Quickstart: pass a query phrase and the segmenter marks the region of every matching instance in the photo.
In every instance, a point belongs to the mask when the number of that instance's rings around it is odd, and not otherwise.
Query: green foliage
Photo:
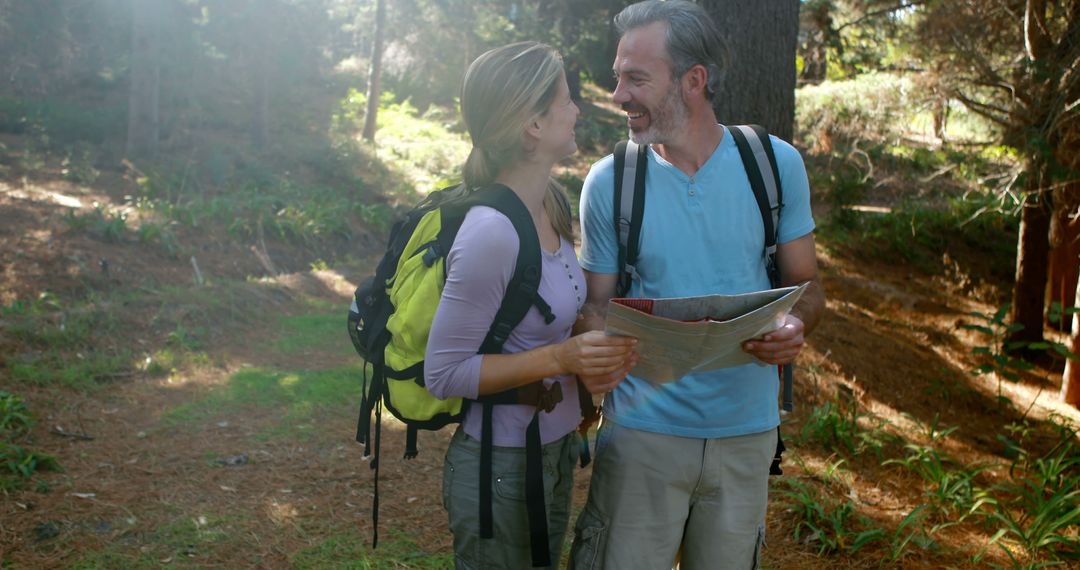
[[[932,274],[954,270],[944,256],[959,249],[970,257],[973,252],[988,265],[988,274],[968,276],[969,280],[978,278],[994,282],[1010,279],[1014,268],[1015,240],[1018,233],[1018,217],[1003,213],[991,207],[992,197],[986,194],[974,194],[964,198],[949,199],[942,207],[928,205],[921,201],[904,200],[886,213],[857,212],[851,211],[841,215],[843,223],[833,223],[833,218],[821,227],[822,239],[832,247],[879,259],[902,260]]]
[[[584,101],[580,106],[582,111],[575,128],[575,138],[580,152],[590,153],[594,156],[603,156],[612,152],[616,142],[627,138],[628,134],[625,118],[620,114],[612,112]],[[592,91],[587,94],[592,97],[607,99],[611,96],[607,92]]]
[[[869,73],[847,81],[829,81],[799,88],[796,93],[796,113],[799,123],[799,129],[809,146],[830,147],[841,142],[861,140],[873,142],[883,140],[894,141],[899,139],[903,127],[911,122],[911,109],[917,107],[918,94],[909,78],[887,73]]]
[[[144,197],[135,204],[142,210],[186,226],[197,228],[211,222],[225,225],[232,236],[247,238],[258,238],[261,231],[285,240],[294,240],[312,245],[321,240],[352,236],[352,189],[323,186],[304,186],[285,180],[278,180],[267,186],[249,184],[214,195],[190,194],[181,200],[184,192],[166,177],[156,175],[143,180]],[[177,248],[175,235],[167,224],[153,224],[139,235],[148,241],[158,241],[173,253]]]
[[[816,492],[813,488],[793,479],[784,479],[785,484],[791,489],[782,492],[782,496],[790,500],[789,507],[796,517],[794,535],[795,541],[818,545],[819,554],[854,553],[867,544],[884,539],[887,533],[881,528],[867,528],[869,524],[867,520],[857,514],[854,503],[850,501],[838,503]]]
[[[97,179],[100,173],[95,166],[99,150],[82,140],[66,150],[61,163],[61,174],[67,180],[81,184],[93,184]]]
[[[61,468],[53,457],[44,453],[27,450],[6,441],[0,441],[0,467],[9,474],[24,478],[29,478],[37,471],[56,471]]]
[[[0,436],[7,438],[27,431],[33,423],[32,417],[21,397],[0,389]]]
[[[906,456],[902,459],[891,459],[884,462],[885,465],[898,465],[919,475],[930,486],[925,492],[930,504],[925,507],[949,520],[955,512],[966,512],[974,504],[976,491],[975,480],[979,474],[993,467],[993,465],[978,465],[968,466],[959,464],[951,458],[943,455],[938,451],[937,446],[948,438],[959,426],[940,427],[940,415],[935,413],[930,422],[922,422],[913,416],[905,413],[905,417],[914,423],[920,434],[929,441],[929,445],[911,443],[905,444]]]
[[[179,322],[174,330],[169,333],[166,337],[166,345],[170,347],[186,351],[195,351],[204,347],[204,343],[202,339],[206,334],[206,330],[202,327],[188,328]]]
[[[824,200],[830,207],[829,214],[829,222],[843,228],[850,230],[858,227],[860,214],[849,207],[861,203],[865,198],[869,188],[868,179],[853,166],[849,164],[845,164],[829,171],[823,184],[819,183],[814,185],[824,188],[826,192]]]
[[[142,221],[139,226],[138,231],[138,238],[140,242],[145,244],[158,243],[171,255],[176,255],[179,250],[179,243],[175,233],[170,224],[161,224],[150,221]]]
[[[114,209],[94,201],[93,210],[82,215],[73,210],[69,209],[63,221],[73,230],[89,230],[102,239],[109,242],[118,242],[123,240],[127,233],[127,211],[122,209]]]
[[[870,414],[859,412],[857,402],[852,396],[828,401],[814,408],[804,424],[800,437],[800,442],[813,441],[834,452],[854,455],[869,451],[880,457],[883,445],[893,438],[882,429],[887,422]],[[868,428],[863,427],[859,422],[875,424]]]
[[[971,351],[979,358],[980,364],[970,371],[972,375],[992,375],[997,381],[997,387],[999,407],[1011,402],[1002,393],[1002,380],[1013,382],[1020,381],[1022,373],[1034,370],[1035,366],[1020,355],[1021,351],[1052,350],[1062,356],[1072,359],[1078,358],[1064,344],[1054,341],[1033,342],[1025,341],[1009,341],[1010,336],[1024,328],[1022,324],[1005,322],[1011,305],[1005,304],[992,314],[973,311],[967,314],[982,321],[980,324],[960,324],[960,328],[974,331],[981,334],[985,344],[975,346]]]
[[[408,99],[403,102],[380,105],[378,117],[379,128],[376,134],[377,152],[383,164],[420,192],[435,190],[447,181],[461,181],[461,168],[467,158],[471,145],[465,135],[452,130],[453,124],[448,122],[443,110],[433,105],[422,114]]]
[[[19,490],[25,487],[27,480],[39,471],[59,471],[59,465],[54,458],[44,453],[28,450],[15,444],[14,441],[28,432],[33,423],[33,417],[21,397],[6,391],[0,390],[0,493]],[[48,492],[48,484],[39,480],[37,487],[38,492]]]
[[[381,202],[371,204],[357,203],[355,207],[359,214],[362,221],[370,227],[380,231],[385,231],[391,226],[394,218],[394,212],[390,206]]]
[[[945,523],[932,526],[929,530],[925,530],[926,515],[924,510],[926,506],[918,506],[902,519],[897,528],[888,538],[887,555],[884,560],[891,563],[897,563],[912,553],[908,546],[914,545],[923,551],[935,549],[938,543],[931,537],[942,529],[955,523]]]
[[[974,504],[976,491],[974,480],[980,473],[992,467],[988,465],[966,467],[958,466],[949,457],[942,457],[934,447],[908,443],[906,447],[908,454],[904,459],[893,459],[885,461],[886,465],[899,465],[919,475],[930,487],[925,492],[934,510],[947,518],[955,512],[967,511]]]
[[[98,107],[90,109],[53,97],[16,98],[12,97],[0,97],[0,132],[35,135],[46,147],[58,150],[73,146],[77,149],[75,159],[82,160],[93,156],[93,147],[87,145],[99,145],[109,137],[120,135],[127,123],[125,107]]]
[[[985,518],[986,523],[1000,527],[992,539],[1009,557],[1015,567],[1027,567],[1021,563],[1033,563],[1046,557],[1055,562],[1080,559],[1080,450],[1075,442],[1076,431],[1062,428],[1059,441],[1051,450],[1037,458],[1024,452],[1010,470],[1010,479],[981,492],[971,511]],[[1006,544],[1013,544],[1023,549],[1024,556],[1018,558]]]

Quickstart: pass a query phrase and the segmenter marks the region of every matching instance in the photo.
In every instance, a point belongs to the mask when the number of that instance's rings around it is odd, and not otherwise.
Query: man
[[[777,440],[779,383],[776,365],[794,362],[824,308],[824,295],[818,279],[807,176],[800,155],[791,145],[772,137],[784,199],[779,221],[778,260],[784,285],[810,284],[780,329],[744,344],[743,349],[762,363],[689,375],[668,384],[656,385],[632,375],[621,381],[598,377],[581,378],[593,393],[606,393],[588,503],[576,523],[571,568],[670,569],[681,543],[683,569],[756,568],[764,535],[768,475]],[[649,146],[641,247],[630,297],[669,297],[741,293],[771,288],[765,266],[763,221],[732,136],[716,119],[711,100],[718,96],[719,75],[724,63],[715,25],[701,8],[689,1],[649,1],[630,5],[614,19],[621,38],[613,68],[618,82],[612,98],[625,111],[632,141]],[[618,239],[613,228],[613,157],[596,162],[586,179],[581,200],[582,238],[581,259],[589,289],[581,328],[602,328],[605,309],[616,288]]]

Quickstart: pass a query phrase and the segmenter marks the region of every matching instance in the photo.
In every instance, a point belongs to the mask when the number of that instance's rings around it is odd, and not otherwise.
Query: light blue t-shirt
[[[765,266],[763,221],[736,146],[726,127],[720,145],[692,178],[649,149],[644,212],[637,269],[642,280],[634,282],[628,296],[651,298],[743,293],[771,288]],[[694,374],[660,386],[631,375],[605,398],[604,415],[622,426],[670,435],[701,438],[727,437],[763,432],[779,425],[777,399],[779,380],[776,365],[747,365]],[[614,159],[610,155],[594,164],[585,180],[581,199],[582,245],[580,255],[582,268],[595,273],[617,273],[618,242],[613,226]],[[778,242],[785,243],[809,234],[815,227],[810,208],[809,185],[802,158],[793,146],[775,137],[771,137],[780,177],[783,205],[780,216]]]

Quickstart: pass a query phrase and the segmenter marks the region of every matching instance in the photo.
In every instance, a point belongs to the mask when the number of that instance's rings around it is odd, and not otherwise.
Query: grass
[[[406,568],[421,570],[439,570],[453,567],[453,554],[433,555],[422,551],[409,536],[398,533],[392,533],[380,541],[378,548],[371,550],[370,545],[370,537],[354,533],[333,535],[315,546],[300,551],[292,556],[291,565],[298,570],[305,569],[333,568],[344,570],[384,570]]]
[[[141,569],[189,567],[213,561],[215,549],[227,548],[241,538],[235,528],[238,520],[233,516],[196,515],[178,517],[161,525],[144,535],[144,546],[135,553],[129,553],[132,549],[119,544],[109,545],[105,549],[87,554],[72,563],[69,567],[74,569],[123,568]]]
[[[340,310],[338,313],[320,313],[278,317],[279,327],[287,332],[274,342],[274,349],[289,355],[319,350],[352,355],[353,350],[346,335],[343,314]],[[317,367],[319,363],[312,363],[313,367]]]
[[[113,379],[129,375],[135,359],[131,351],[121,351],[113,353],[95,351],[85,355],[81,353],[71,356],[51,352],[11,365],[11,377],[15,382],[36,385],[48,385],[57,384],[85,391],[91,391],[99,388],[101,384]]]
[[[339,410],[343,413],[352,413],[355,402],[349,396],[354,394],[359,397],[359,379],[361,372],[358,366],[315,371],[283,371],[265,368],[246,368],[228,378],[224,384],[213,389],[200,399],[174,408],[164,415],[164,420],[170,424],[196,422],[242,410],[255,408],[274,411],[278,422],[269,435],[288,435],[296,430],[298,425],[309,424],[328,411]]]
[[[113,313],[102,308],[97,298],[68,306],[49,293],[43,293],[33,302],[18,301],[0,309],[0,313],[11,319],[6,331],[26,350],[9,362],[11,379],[17,383],[40,385],[58,384],[84,390],[93,390],[101,382],[126,374],[132,368],[133,356],[129,350],[103,347],[116,332],[119,322]]]

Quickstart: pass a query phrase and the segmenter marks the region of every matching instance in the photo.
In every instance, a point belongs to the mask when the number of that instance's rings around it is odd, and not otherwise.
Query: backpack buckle
[[[557,382],[546,388],[541,384],[537,394],[537,400],[536,405],[538,409],[549,414],[555,407],[555,406],[563,400],[562,385]]]

